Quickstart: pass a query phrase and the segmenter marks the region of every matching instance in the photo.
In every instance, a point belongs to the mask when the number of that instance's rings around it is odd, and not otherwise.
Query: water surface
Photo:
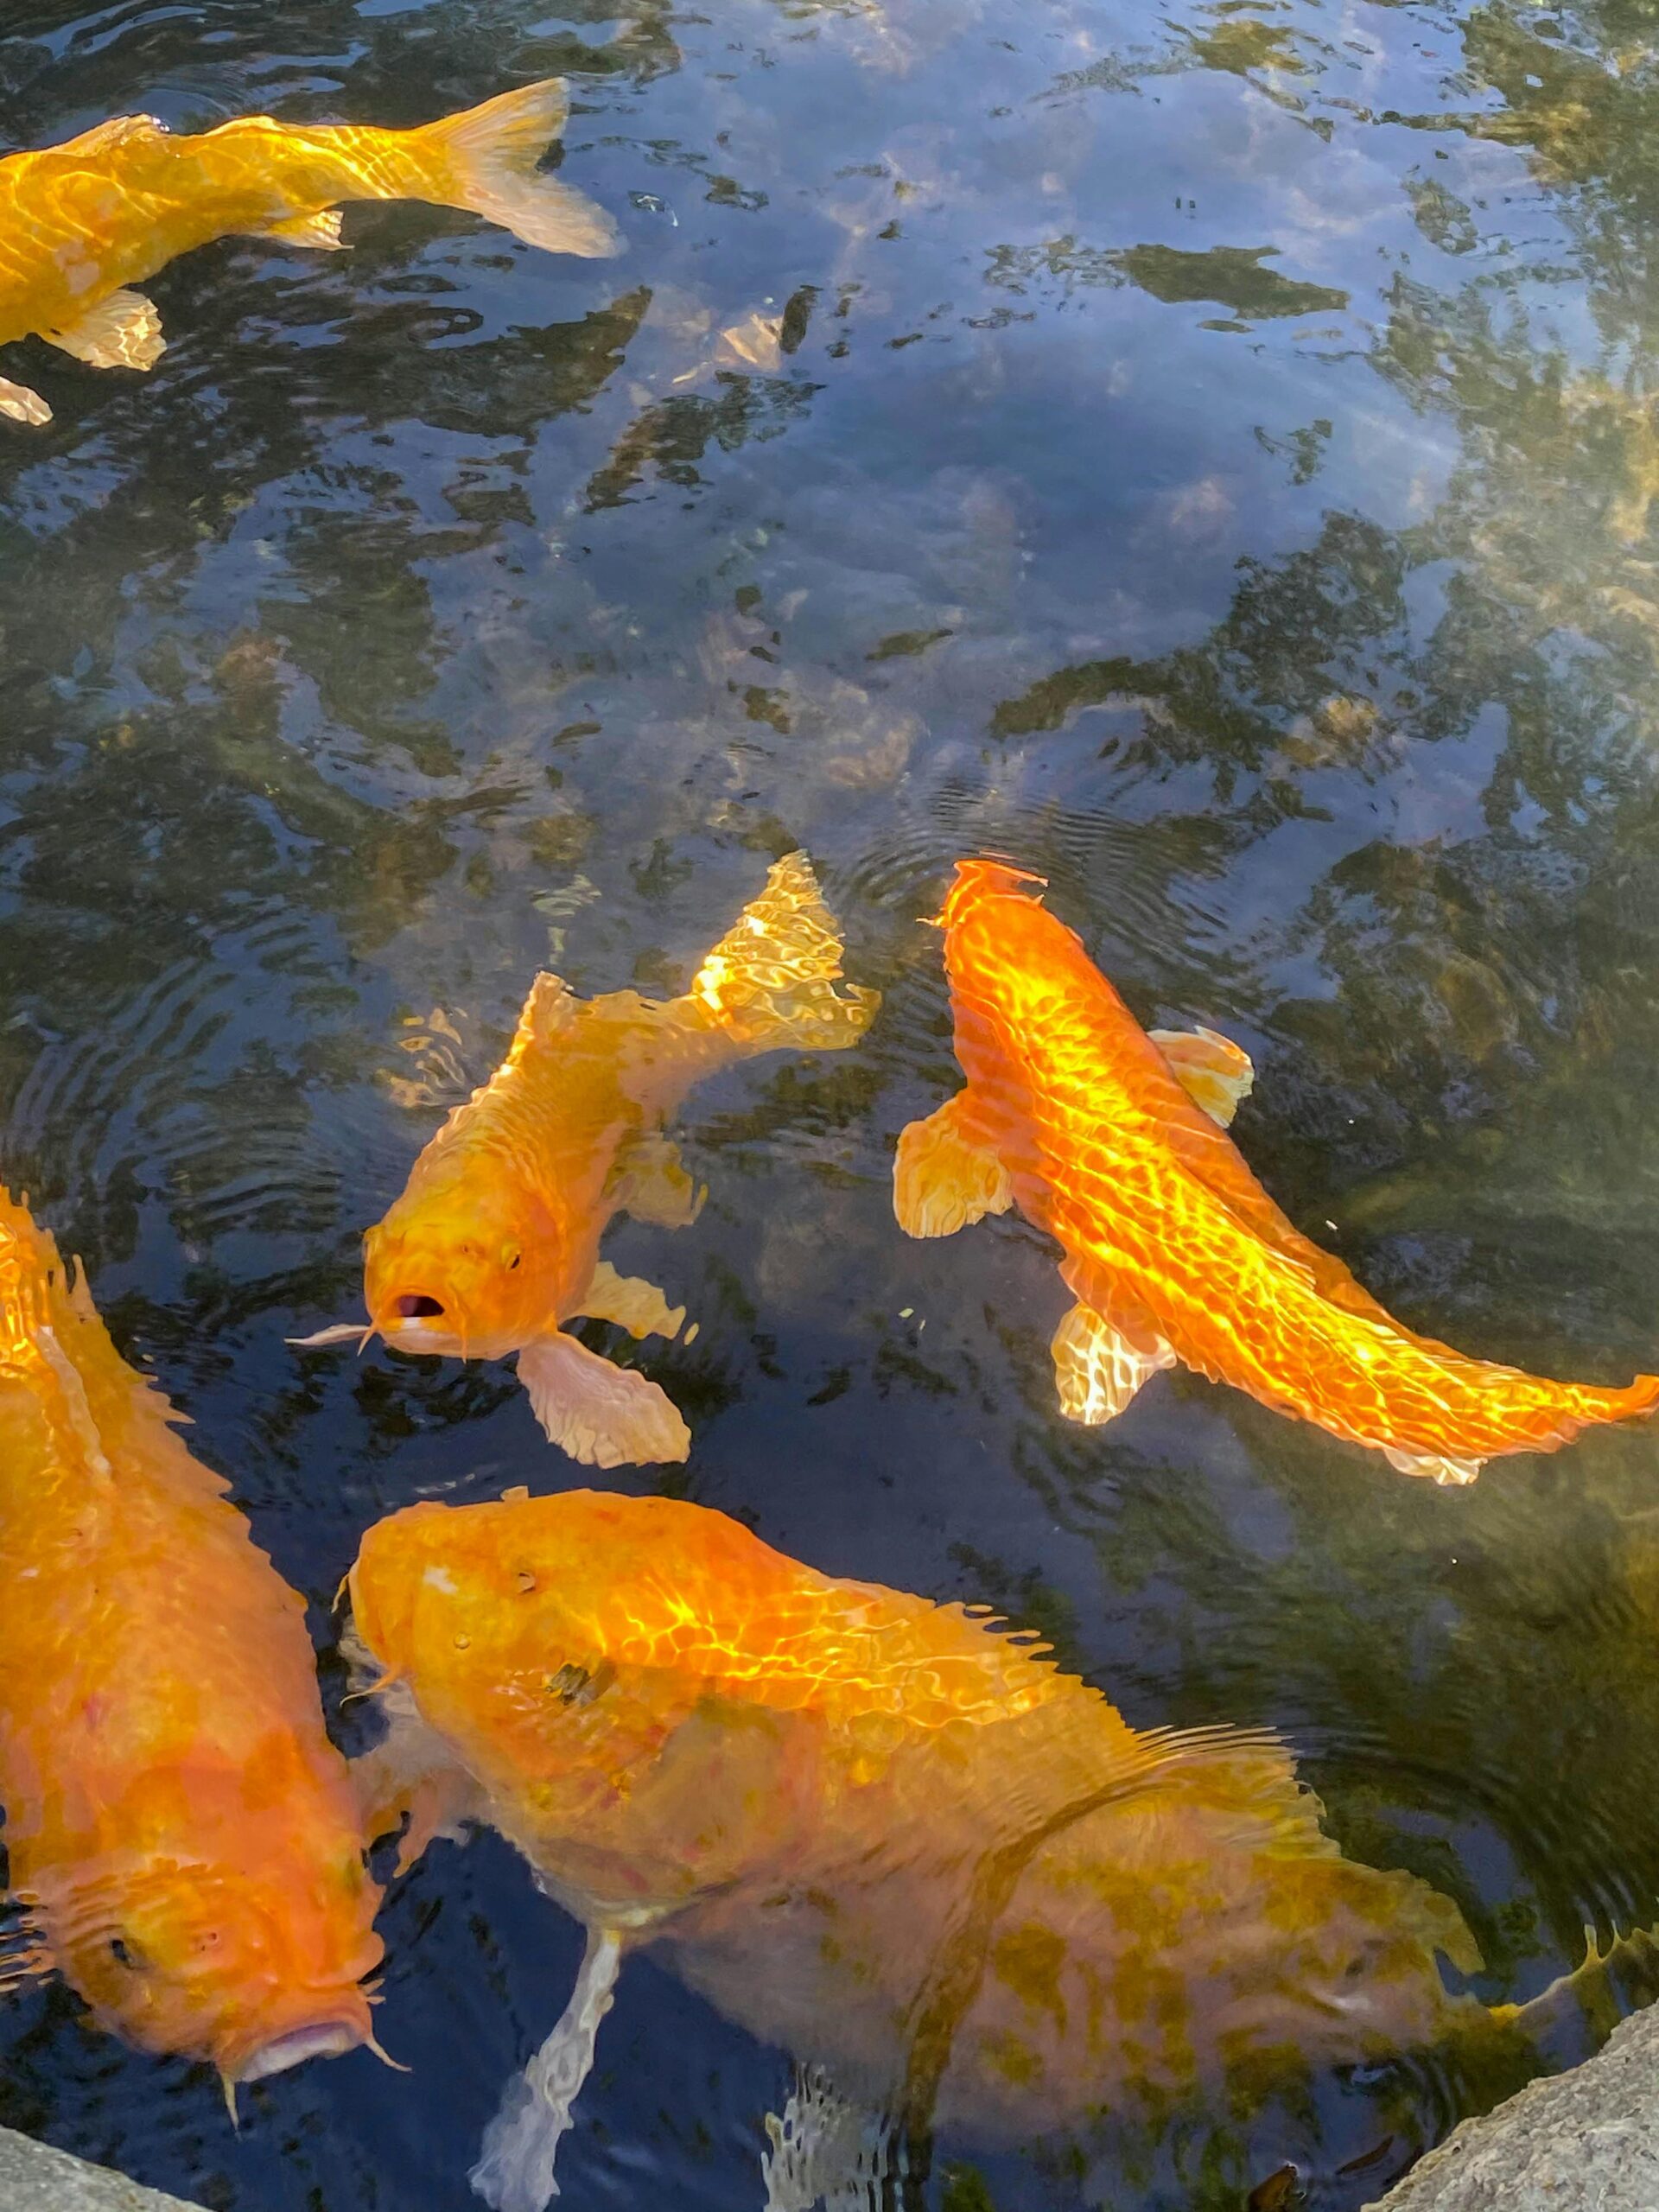
[[[862,1052],[755,1063],[695,1095],[683,1145],[714,1195],[694,1231],[620,1230],[611,1256],[687,1300],[701,1335],[649,1360],[695,1427],[688,1467],[622,1478],[719,1506],[818,1568],[1005,1607],[1145,1726],[1229,1720],[1282,1728],[1351,1853],[1420,1872],[1459,1902],[1484,1949],[1484,1998],[1529,1998],[1610,1934],[1652,1917],[1659,1874],[1659,1459],[1651,1436],[1603,1434],[1445,1494],[1194,1379],[1164,1376],[1103,1433],[1058,1420],[1045,1346],[1065,1299],[1039,1239],[1007,1221],[937,1247],[901,1239],[887,1198],[893,1137],[954,1083],[931,909],[952,856],[988,844],[1020,855],[1147,1020],[1225,1030],[1260,1071],[1235,1133],[1280,1201],[1414,1326],[1483,1355],[1603,1382],[1651,1364],[1659,1290],[1659,694],[1657,65],[1641,9],[1262,0],[746,0],[548,13],[543,0],[132,0],[92,11],[22,0],[0,28],[0,148],[40,143],[134,108],[197,129],[237,113],[411,123],[555,70],[576,89],[564,173],[619,216],[630,251],[614,264],[552,260],[465,216],[404,206],[349,213],[345,256],[226,240],[155,281],[172,350],[143,381],[20,348],[5,367],[49,391],[57,423],[0,438],[0,1079],[6,1174],[87,1265],[122,1348],[152,1364],[313,1614],[337,1697],[328,1601],[366,1522],[406,1501],[572,1482],[506,1369],[296,1353],[283,1338],[355,1308],[358,1230],[384,1210],[441,1109],[492,1065],[538,963],[587,991],[677,987],[783,850],[808,846],[886,1014]],[[502,2084],[562,2007],[580,1942],[502,1845],[438,1849],[390,1901],[385,2037],[413,2083],[358,2056],[258,2086],[234,2139],[212,2081],[92,2036],[60,1987],[0,2011],[0,2117],[232,2212],[463,2212],[467,2168]],[[1293,2126],[1214,2125],[1082,2183],[1035,2157],[941,2145],[927,2201],[950,2212],[1213,2212],[1294,2161],[1321,2212],[1353,2212],[1494,2086],[1432,2063],[1389,2084],[1325,2082]],[[578,2206],[759,2208],[760,2125],[788,2070],[645,1961],[627,1972],[563,2166]]]

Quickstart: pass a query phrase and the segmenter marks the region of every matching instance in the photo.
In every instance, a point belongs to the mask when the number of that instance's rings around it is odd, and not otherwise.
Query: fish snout
[[[239,2082],[251,2082],[272,2076],[314,2059],[340,2056],[369,2040],[365,2024],[358,2020],[336,2017],[302,2024],[286,2031],[254,2050],[237,2070],[234,2078]]]

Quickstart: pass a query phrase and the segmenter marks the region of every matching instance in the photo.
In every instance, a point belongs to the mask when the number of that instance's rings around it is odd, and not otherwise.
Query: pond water
[[[239,113],[406,124],[558,71],[576,93],[562,172],[619,218],[625,257],[557,260],[465,216],[405,205],[351,211],[343,256],[226,240],[155,280],[172,350],[144,380],[21,348],[3,365],[51,391],[54,425],[0,433],[0,1051],[4,1176],[85,1261],[118,1343],[160,1376],[312,1615],[332,1711],[345,1685],[330,1601],[365,1525],[404,1503],[575,1485],[505,1366],[298,1353],[284,1338],[358,1308],[359,1230],[383,1212],[442,1108],[493,1064],[538,963],[582,991],[677,987],[781,852],[807,847],[883,1015],[857,1053],[753,1062],[693,1095],[682,1144],[713,1196],[694,1230],[621,1227],[607,1249],[687,1301],[701,1334],[646,1359],[693,1422],[690,1464],[612,1478],[716,1506],[816,1568],[995,1606],[1040,1630],[1137,1726],[1233,1721],[1281,1729],[1351,1855],[1421,1872],[1462,1907],[1486,1957],[1479,1996],[1523,2000],[1654,1910],[1659,1883],[1659,1455],[1652,1435],[1605,1433],[1444,1493],[1193,1377],[1163,1376],[1104,1431],[1060,1421],[1045,1347],[1063,1302],[1043,1240],[1009,1220],[931,1246],[897,1233],[889,1192],[895,1133],[955,1085],[937,934],[920,927],[959,851],[1018,855],[1146,1020],[1220,1028],[1257,1062],[1236,1138],[1281,1203],[1419,1330],[1548,1373],[1616,1382],[1651,1364],[1659,1288],[1659,71],[1642,8],[1291,0],[729,0],[549,11],[545,0],[130,0],[95,10],[14,0],[0,25],[0,149],[41,143],[131,109],[194,130]],[[383,2038],[412,2080],[358,2054],[257,2085],[232,2136],[213,2077],[92,2034],[60,1986],[0,2007],[0,2117],[228,2212],[461,2212],[484,2121],[569,1993],[582,1939],[500,1841],[436,1847],[389,1897]],[[1351,2212],[1510,2078],[1428,2058],[1386,2082],[1333,2078],[1269,2126],[1229,2113],[1082,2177],[1036,2152],[941,2143],[925,2201],[953,2212],[1219,2212],[1294,2162],[1310,2204]],[[575,2206],[758,2208],[760,2131],[789,2069],[644,1958],[625,1974],[560,2171]]]

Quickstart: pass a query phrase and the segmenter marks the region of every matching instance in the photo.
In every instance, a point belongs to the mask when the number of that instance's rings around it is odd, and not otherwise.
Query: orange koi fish
[[[227,2088],[373,2042],[365,1979],[382,1956],[352,1783],[325,1732],[302,1605],[253,1542],[222,1481],[188,1453],[172,1426],[184,1418],[117,1353],[87,1293],[23,1207],[0,1192],[0,1803],[11,1887],[22,1916],[1,1982],[58,1969],[89,2005],[94,2023],[145,2050],[207,2060]]]
[[[508,1055],[490,1081],[454,1113],[417,1159],[402,1197],[365,1240],[368,1325],[339,1325],[295,1342],[307,1346],[361,1339],[377,1332],[404,1351],[493,1359],[518,1351],[518,1374],[547,1435],[578,1460],[600,1465],[685,1459],[690,1434],[658,1385],[592,1352],[561,1328],[574,1315],[615,1321],[638,1337],[677,1334],[685,1317],[652,1283],[620,1275],[597,1255],[601,1235],[617,1211],[672,1229],[693,1222],[703,1201],[663,1127],[695,1083],[726,1064],[778,1049],[839,1050],[855,1043],[875,1014],[878,995],[854,987],[836,994],[842,948],[805,855],[797,852],[772,867],[765,889],[703,961],[685,995],[661,1003],[627,989],[580,1002],[560,977],[543,972],[532,985]]]
[[[715,1511],[666,1498],[513,1492],[496,1504],[411,1506],[368,1530],[349,1580],[353,1616],[395,1719],[385,1743],[358,1764],[371,1833],[412,1815],[402,1859],[467,1818],[495,1825],[588,1931],[588,1955],[572,2004],[492,2126],[474,2185],[501,2212],[538,2212],[626,1952],[648,1943],[724,2014],[833,2082],[840,2106],[884,2113],[910,2139],[946,2126],[989,2142],[1087,2126],[1102,2113],[1165,2114],[1190,2097],[1227,2110],[1310,2065],[1375,2062],[1495,2016],[1443,1989],[1434,1952],[1472,1969],[1478,1955],[1454,1906],[1415,1878],[1345,1860],[1276,1740],[1229,1730],[1137,1734],[1103,1698],[983,1614],[811,1572]],[[772,2169],[801,2153],[804,2107],[775,2130]],[[831,2192],[820,2165],[815,2187],[768,2200],[802,2205]]]
[[[1111,1420],[1153,1374],[1178,1363],[1383,1454],[1399,1471],[1449,1484],[1471,1482],[1486,1459],[1509,1452],[1554,1452],[1587,1426],[1647,1414],[1659,1402],[1659,1376],[1641,1375],[1624,1390],[1556,1382],[1468,1357],[1404,1329],[1339,1262],[1300,1235],[1265,1192],[1224,1131],[1254,1073],[1242,1049],[1211,1033],[1144,1032],[1073,934],[1027,888],[1041,880],[992,860],[960,861],[941,918],[964,1090],[900,1135],[894,1172],[894,1209],[902,1229],[918,1238],[944,1236],[1012,1204],[1063,1247],[1062,1279],[1077,1300],[1052,1342],[1061,1407],[1067,1417],[1091,1426]]]
[[[0,345],[36,334],[90,365],[150,370],[165,349],[157,308],[133,287],[182,254],[224,236],[245,232],[327,251],[341,247],[340,205],[356,200],[414,200],[472,211],[544,250],[589,257],[614,252],[618,238],[609,218],[576,191],[537,171],[537,161],[563,127],[569,107],[563,84],[556,79],[510,92],[473,109],[416,130],[296,125],[258,116],[234,120],[203,135],[175,136],[151,116],[113,118],[67,143],[0,160]],[[51,420],[48,404],[29,388],[0,377],[0,413],[31,425]]]

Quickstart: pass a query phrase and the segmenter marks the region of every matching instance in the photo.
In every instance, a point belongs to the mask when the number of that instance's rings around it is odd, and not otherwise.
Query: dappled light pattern
[[[658,1384],[593,1354],[559,1325],[575,1315],[613,1321],[635,1336],[677,1336],[685,1315],[650,1283],[620,1275],[597,1255],[601,1234],[618,1211],[672,1229],[694,1221],[703,1198],[662,1130],[694,1084],[727,1065],[776,1050],[836,1051],[855,1044],[873,1020],[878,996],[855,985],[840,993],[841,939],[805,856],[797,852],[773,864],[764,889],[704,959],[684,995],[660,1002],[626,990],[582,1003],[559,977],[543,972],[533,983],[509,1052],[490,1082],[454,1110],[417,1160],[402,1197],[366,1236],[365,1284],[369,1324],[338,1324],[300,1342],[312,1345],[364,1339],[377,1332],[401,1349],[479,1358],[519,1353],[519,1374],[546,1434],[582,1464],[683,1460],[690,1432]]]
[[[382,1951],[371,1929],[379,1891],[369,1882],[345,1764],[325,1735],[302,1604],[257,1548],[220,1480],[188,1452],[172,1425],[183,1418],[118,1355],[87,1293],[23,1208],[0,1192],[0,1798],[11,1887],[32,1938],[24,1972],[60,1971],[101,2026],[147,2050],[207,2060],[233,2085],[372,2041],[368,1996],[359,1985]]]
[[[150,116],[117,117],[63,145],[0,160],[0,345],[37,334],[94,367],[149,370],[166,349],[157,308],[130,284],[149,277],[179,255],[232,233],[248,233],[328,251],[342,246],[340,203],[409,199],[470,209],[548,251],[592,256],[614,251],[617,237],[607,216],[571,188],[536,173],[536,164],[563,124],[568,106],[563,83],[547,79],[426,127],[400,132],[365,126],[299,127],[260,116],[237,120],[200,137],[176,137]],[[0,412],[37,426],[51,417],[38,393],[0,378]]]
[[[1250,2104],[1300,2087],[1314,2067],[1381,2060],[1448,2034],[1502,2034],[1510,2024],[1443,1991],[1435,1951],[1472,1968],[1477,1955],[1454,1908],[1414,1878],[1352,1864],[1319,1831],[1318,1806],[1272,1739],[1222,1730],[1137,1733],[1096,1690],[1056,1670],[1043,1645],[976,1612],[813,1573],[708,1510],[666,1499],[515,1492],[494,1504],[410,1507],[368,1532],[350,1579],[354,1620],[405,1717],[358,1769],[375,1828],[414,1813],[405,1860],[460,1810],[500,1827],[588,1928],[658,1947],[677,1973],[765,2041],[782,2044],[916,2147],[938,2125],[986,2140],[1132,2122],[1161,2128],[1204,2094]]]
[[[1176,1360],[1348,1440],[1379,1448],[1400,1471],[1449,1484],[1468,1483],[1496,1453],[1557,1449],[1588,1425],[1642,1415],[1659,1402],[1659,1377],[1642,1376],[1624,1391],[1554,1382],[1470,1358],[1402,1329],[1333,1257],[1302,1237],[1268,1197],[1221,1128],[1239,1094],[1238,1049],[1224,1040],[1183,1039],[1171,1058],[1139,1027],[1072,932],[1046,912],[1020,872],[993,861],[960,861],[943,914],[959,1058],[968,1088],[945,1108],[952,1141],[941,1148],[938,1115],[905,1131],[894,1173],[899,1223],[914,1236],[938,1235],[977,1217],[988,1162],[1002,1170],[1015,1204],[1064,1247],[1063,1277],[1077,1299],[1053,1344],[1063,1411],[1090,1424],[1113,1418],[1151,1374]]]

